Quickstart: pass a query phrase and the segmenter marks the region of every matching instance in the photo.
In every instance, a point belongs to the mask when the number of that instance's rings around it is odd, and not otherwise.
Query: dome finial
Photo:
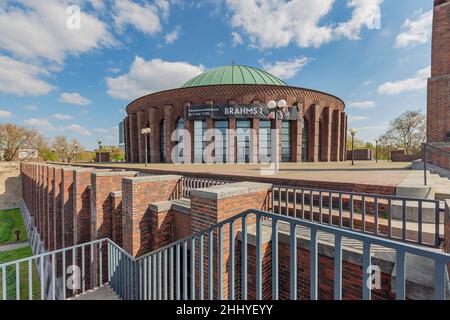
[[[236,61],[233,59],[231,63],[232,66],[235,66],[236,65]]]

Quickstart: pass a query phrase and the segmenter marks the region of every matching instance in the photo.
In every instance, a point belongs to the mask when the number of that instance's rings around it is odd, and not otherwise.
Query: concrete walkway
[[[0,252],[4,252],[12,250],[29,246],[28,241],[20,241],[22,242],[11,243],[13,244],[0,245]]]
[[[103,286],[87,292],[73,298],[67,299],[70,300],[120,300],[119,298],[112,289],[108,286]]]

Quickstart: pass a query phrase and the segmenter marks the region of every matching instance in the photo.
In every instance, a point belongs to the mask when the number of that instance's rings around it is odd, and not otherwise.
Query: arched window
[[[160,162],[165,162],[166,157],[165,156],[166,152],[165,151],[165,130],[164,121],[163,119],[160,123],[159,128],[160,147]]]
[[[308,160],[308,139],[309,141],[308,133],[309,131],[307,118],[303,117],[302,122],[302,162],[307,162]]]
[[[184,163],[184,145],[185,147],[184,138],[184,129],[185,123],[184,119],[181,117],[177,120],[176,124],[177,136],[177,140],[178,142],[176,146],[176,156],[178,158],[173,160],[177,163]]]
[[[324,140],[323,142],[324,137],[323,130],[324,127],[322,119],[320,119],[319,124],[319,140],[318,151],[318,155],[319,161],[323,161],[324,160],[323,153],[322,155]]]
[[[147,162],[151,162],[151,136],[147,136],[146,141],[147,147],[146,145],[147,149],[146,147],[147,152],[146,156],[147,158]],[[147,126],[148,129],[150,127],[150,123],[148,121]]]

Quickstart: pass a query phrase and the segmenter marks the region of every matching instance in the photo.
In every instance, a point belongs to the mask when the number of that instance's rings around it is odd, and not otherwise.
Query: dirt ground
[[[21,182],[20,175],[20,168],[19,163],[13,162],[0,162],[0,209],[18,207],[22,196]]]

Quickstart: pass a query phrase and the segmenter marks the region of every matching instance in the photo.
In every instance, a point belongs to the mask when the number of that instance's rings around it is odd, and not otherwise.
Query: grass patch
[[[12,243],[16,242],[16,238],[15,231],[20,229],[20,240],[27,240],[27,235],[21,214],[19,209],[10,209],[8,210],[0,210],[0,245]]]
[[[4,252],[0,252],[0,265],[4,263],[32,256],[32,250],[30,246],[20,248]],[[23,262],[19,264],[19,274],[20,296],[20,300],[27,300],[29,297],[29,283],[28,262]],[[6,268],[6,292],[8,300],[16,300],[16,265],[11,265]],[[33,299],[40,299],[40,284],[38,275],[34,261],[32,262],[32,287]],[[3,298],[3,278],[2,269],[0,269],[0,297]]]

